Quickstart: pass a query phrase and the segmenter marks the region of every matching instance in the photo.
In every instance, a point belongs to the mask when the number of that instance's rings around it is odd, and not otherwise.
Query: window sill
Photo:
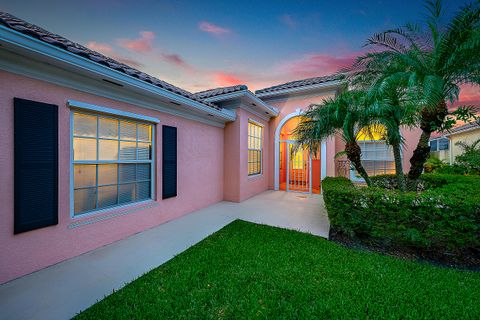
[[[103,209],[96,211],[87,213],[77,216],[70,217],[74,222],[68,225],[68,229],[73,229],[82,226],[92,224],[97,222],[106,220],[120,216],[155,207],[159,205],[157,201],[150,199],[142,201],[109,208]]]
[[[259,179],[263,177],[263,173],[259,173],[261,174],[249,175],[248,178],[250,180],[255,180]]]

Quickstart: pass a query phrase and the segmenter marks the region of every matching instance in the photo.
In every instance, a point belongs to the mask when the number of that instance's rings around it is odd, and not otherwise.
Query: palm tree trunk
[[[395,166],[395,170],[397,179],[398,187],[400,190],[404,191],[406,190],[406,186],[405,177],[403,172],[403,168],[401,154],[401,148],[400,144],[396,144],[392,146],[393,150]]]
[[[430,151],[429,142],[431,133],[442,125],[448,113],[447,105],[444,101],[440,102],[434,110],[425,110],[422,112],[420,128],[423,130],[416,148],[413,153],[413,155],[410,160],[411,166],[408,175],[408,181],[409,189],[414,186],[423,171],[425,163],[429,156]]]
[[[420,176],[423,171],[425,163],[429,156],[430,150],[429,142],[431,134],[431,131],[423,130],[422,131],[420,138],[416,148],[414,151],[410,161],[411,166],[409,171],[408,176],[409,183],[415,183]]]
[[[372,185],[369,177],[368,174],[364,168],[361,161],[361,149],[357,142],[353,141],[354,142],[347,142],[345,146],[345,150],[347,155],[347,157],[353,165],[356,170],[365,181],[368,186]]]

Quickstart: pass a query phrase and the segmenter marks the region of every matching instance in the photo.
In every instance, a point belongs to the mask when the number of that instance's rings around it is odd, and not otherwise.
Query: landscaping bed
[[[331,225],[331,239],[353,247],[359,247],[404,257],[426,260],[445,265],[462,267],[480,270],[480,176],[445,175],[431,174],[422,176],[415,192],[399,192],[396,188],[396,179],[392,176],[372,177],[373,188],[355,187],[350,181],[344,178],[328,178],[323,181],[324,197]]]
[[[77,319],[288,319],[443,319],[467,319],[480,318],[480,273],[442,268],[363,251],[353,250],[312,235],[237,220],[163,265],[144,275],[78,315]]]

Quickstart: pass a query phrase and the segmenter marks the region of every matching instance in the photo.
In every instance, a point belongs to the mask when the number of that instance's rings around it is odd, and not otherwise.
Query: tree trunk
[[[413,187],[415,186],[418,179],[422,173],[424,168],[424,165],[429,156],[430,152],[429,140],[432,132],[422,130],[420,138],[416,148],[414,151],[412,156],[410,160],[411,166],[408,175],[409,185],[409,189],[414,189]]]
[[[368,186],[370,186],[371,182],[367,172],[365,170],[361,162],[361,149],[357,142],[353,141],[354,142],[347,142],[345,146],[345,150],[347,154],[347,157],[353,165],[356,170],[365,181]]]
[[[401,154],[401,148],[400,144],[396,144],[392,146],[393,150],[395,166],[395,170],[397,179],[398,187],[400,190],[404,191],[406,190],[406,186],[405,177],[403,172],[403,168]]]
[[[445,118],[448,113],[447,104],[444,102],[439,103],[435,110],[424,110],[422,113],[420,127],[423,130],[416,148],[413,153],[413,155],[410,160],[411,166],[408,175],[408,181],[409,189],[416,185],[418,179],[423,171],[425,163],[429,156],[430,151],[429,140],[432,132],[441,127],[444,122]]]

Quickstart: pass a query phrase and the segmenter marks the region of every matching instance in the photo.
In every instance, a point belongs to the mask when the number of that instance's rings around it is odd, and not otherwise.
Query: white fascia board
[[[258,93],[256,93],[256,96],[260,98],[268,98],[270,97],[282,95],[299,93],[305,91],[310,91],[320,89],[324,89],[332,87],[340,86],[346,82],[343,80],[333,80],[335,81],[330,81],[318,84],[311,85],[285,89],[272,92]]]
[[[126,74],[95,62],[47,43],[31,37],[1,25],[0,26],[0,42],[4,42],[14,46],[23,48],[26,52],[47,57],[84,71],[130,87],[132,87],[161,96],[175,102],[194,108],[202,113],[211,114],[226,121],[234,121],[236,116],[229,110],[218,110],[191,99],[169,91]]]
[[[273,116],[278,116],[279,112],[279,110],[278,109],[274,107],[269,105],[265,102],[249,91],[247,91],[247,96],[252,100],[258,105],[262,107],[265,111],[267,111],[271,112]]]
[[[242,90],[236,92],[224,94],[204,99],[205,101],[210,102],[216,102],[229,100],[239,98],[246,97],[256,104],[256,105],[261,111],[268,112],[268,117],[277,117],[280,111],[276,108],[267,104],[267,103],[255,96],[251,91],[247,90]]]

